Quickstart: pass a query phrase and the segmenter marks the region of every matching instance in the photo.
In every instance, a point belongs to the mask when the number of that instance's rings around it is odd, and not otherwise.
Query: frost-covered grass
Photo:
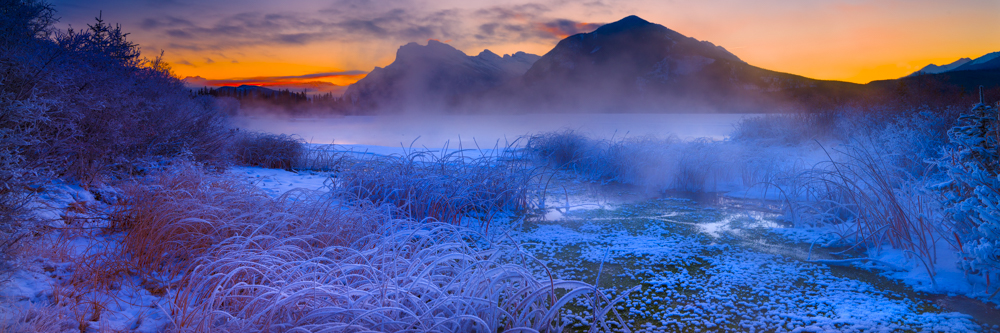
[[[307,153],[304,140],[292,136],[258,132],[238,132],[231,143],[230,150],[235,162],[241,165],[280,169],[291,169],[298,166]]]
[[[336,175],[335,186],[355,200],[370,201],[378,205],[388,204],[398,208],[407,217],[417,220],[429,219],[459,225],[464,219],[475,218],[487,232],[491,223],[501,213],[522,213],[528,209],[530,192],[534,190],[532,181],[536,180],[535,171],[514,149],[504,149],[492,154],[467,157],[460,151],[439,154],[432,151],[412,151],[405,155],[374,155],[347,162]]]
[[[935,265],[938,260],[938,244],[946,245],[947,226],[941,223],[944,217],[934,195],[915,187],[912,179],[908,179],[885,158],[887,154],[870,145],[848,145],[836,150],[841,158],[831,160],[810,173],[812,190],[816,194],[820,209],[813,218],[820,218],[828,222],[847,226],[842,237],[852,240],[857,246],[878,251],[884,245],[905,251],[923,264],[932,281],[936,272]]]
[[[844,138],[845,123],[841,112],[825,111],[827,112],[812,113],[772,114],[745,118],[734,125],[734,129],[730,136],[735,141],[748,141],[763,145],[786,145],[790,146],[807,144],[815,139],[825,141],[831,138]]]
[[[1,312],[18,327],[30,330],[48,330],[38,316],[58,313],[57,327],[186,331],[416,331],[462,332],[473,331],[560,331],[560,308],[579,295],[595,295],[596,290],[588,284],[536,274],[543,265],[508,237],[487,237],[482,229],[429,220],[412,220],[401,208],[388,202],[376,203],[328,187],[323,191],[295,190],[276,197],[239,178],[208,173],[195,166],[181,164],[124,184],[112,203],[56,233],[63,236],[39,244],[38,251],[51,251],[41,272],[15,277],[16,284],[36,284],[16,293],[49,293],[52,304],[42,298],[37,308],[14,307]],[[494,215],[509,206],[480,204],[479,208]],[[603,307],[598,323],[614,316],[616,309]],[[37,286],[37,279],[52,279],[52,289]],[[375,166],[383,161],[354,161]],[[503,167],[494,163],[469,167]]]

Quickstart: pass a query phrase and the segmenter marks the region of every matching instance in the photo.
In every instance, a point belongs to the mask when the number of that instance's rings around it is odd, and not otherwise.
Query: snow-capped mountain
[[[966,58],[962,58],[950,64],[939,66],[932,64],[926,66],[920,70],[909,75],[907,77],[917,76],[927,74],[938,74],[950,72],[982,70],[991,70],[1000,69],[1000,51],[990,53],[974,59]]]
[[[926,74],[937,74],[949,71],[959,67],[973,60],[969,58],[962,58],[960,59],[948,64],[939,66],[935,64],[930,64],[917,71],[906,76],[909,77]]]
[[[502,85],[524,74],[539,56],[522,52],[501,56],[486,50],[475,56],[469,56],[449,45],[435,40],[429,40],[426,46],[411,42],[398,49],[394,62],[384,68],[377,67],[364,78],[348,87],[344,97],[359,109],[381,109],[385,110],[417,108],[422,109],[455,106],[469,98],[481,95],[492,88]]]
[[[996,51],[985,55],[975,59],[959,67],[952,70],[953,71],[982,70],[996,69],[1000,69],[1000,51]]]

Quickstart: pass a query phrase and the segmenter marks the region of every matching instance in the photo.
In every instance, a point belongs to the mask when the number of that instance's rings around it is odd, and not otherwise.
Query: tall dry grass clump
[[[752,142],[759,145],[784,145],[788,146],[799,145],[815,140],[844,139],[844,131],[846,126],[844,117],[853,110],[828,110],[823,112],[813,113],[770,114],[745,118],[734,124],[734,129],[730,136],[733,141]]]
[[[324,245],[346,245],[375,231],[377,223],[372,223],[366,215],[354,210],[346,210],[335,206],[333,197],[316,195],[302,191],[291,192],[275,201],[260,190],[244,182],[220,176],[206,174],[195,166],[183,165],[149,177],[141,182],[125,187],[125,199],[111,215],[109,229],[126,233],[119,253],[128,257],[136,272],[154,271],[170,266],[182,266],[224,240],[237,235],[249,235],[261,233],[271,235],[308,235]]]
[[[113,280],[136,276],[164,288],[170,305],[164,309],[171,321],[170,330],[181,332],[337,331],[438,332],[559,331],[558,310],[576,297],[601,293],[588,284],[535,276],[541,264],[509,240],[488,240],[482,232],[455,224],[412,220],[398,207],[386,199],[376,203],[342,192],[294,191],[274,200],[252,186],[218,175],[204,174],[196,167],[178,167],[146,178],[140,183],[125,189],[125,199],[112,216],[111,231],[124,232],[122,246],[93,254],[77,273],[80,278]],[[616,302],[605,300],[594,323],[601,324]],[[439,163],[413,167],[442,167]],[[108,276],[108,271],[119,272],[117,276]]]
[[[303,139],[292,136],[258,132],[238,132],[232,141],[230,148],[231,153],[235,162],[242,165],[289,170],[299,166],[308,153]]]
[[[338,188],[355,200],[370,201],[377,205],[388,204],[398,208],[406,217],[418,220],[429,219],[459,225],[466,218],[476,218],[487,229],[495,217],[502,213],[521,213],[527,209],[530,183],[534,176],[531,166],[512,149],[495,149],[496,153],[473,157],[465,156],[462,151],[440,154],[429,151],[412,152],[404,156],[373,156],[345,164],[335,183]]]
[[[937,262],[937,244],[944,241],[942,235],[946,234],[943,216],[934,195],[922,189],[922,183],[911,177],[905,170],[894,165],[889,153],[881,150],[874,143],[857,142],[833,150],[836,155],[831,155],[829,160],[818,165],[802,175],[808,179],[805,185],[812,196],[811,204],[813,217],[828,223],[839,224],[845,232],[843,236],[863,248],[878,250],[887,245],[905,252],[910,258],[918,260],[922,264],[933,281],[936,271],[934,267]]]
[[[217,246],[194,267],[189,279],[179,286],[172,315],[179,331],[291,331],[314,332],[342,331],[417,332],[476,332],[559,331],[555,325],[559,308],[571,299],[596,291],[585,283],[539,280],[523,265],[524,255],[518,252],[515,244],[483,242],[479,235],[461,227],[442,223],[409,223],[397,221],[383,226],[381,233],[348,246],[317,248],[304,247],[305,242],[297,237],[281,238],[268,235],[234,238]],[[599,314],[610,312],[610,306]]]

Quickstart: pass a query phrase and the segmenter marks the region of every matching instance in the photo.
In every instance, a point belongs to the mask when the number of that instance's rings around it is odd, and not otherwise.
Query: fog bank
[[[703,137],[718,140],[723,139],[731,133],[736,122],[753,114],[528,114],[524,115],[408,115],[386,116],[355,116],[320,118],[246,117],[234,118],[235,125],[244,130],[261,131],[282,134],[298,135],[311,143],[369,145],[397,147],[401,145],[419,147],[440,148],[448,141],[453,149],[460,144],[465,148],[474,148],[477,142],[481,148],[491,148],[497,143],[514,142],[519,136],[570,129],[593,137],[652,136],[664,138],[674,135],[683,140],[690,140]]]

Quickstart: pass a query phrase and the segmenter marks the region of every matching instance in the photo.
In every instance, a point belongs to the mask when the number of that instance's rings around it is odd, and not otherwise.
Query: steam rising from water
[[[572,129],[589,136],[599,138],[649,136],[664,138],[674,135],[683,140],[690,140],[703,137],[718,140],[724,139],[733,129],[733,125],[743,118],[754,114],[527,114],[523,115],[405,115],[383,116],[355,116],[319,118],[240,117],[235,119],[236,126],[248,130],[297,135],[312,143],[325,144],[329,143],[397,147],[408,146],[416,140],[412,147],[442,148],[448,141],[451,148],[457,148],[460,144],[465,148],[476,148],[476,143],[482,148],[491,148],[498,142],[503,146],[523,135]]]

